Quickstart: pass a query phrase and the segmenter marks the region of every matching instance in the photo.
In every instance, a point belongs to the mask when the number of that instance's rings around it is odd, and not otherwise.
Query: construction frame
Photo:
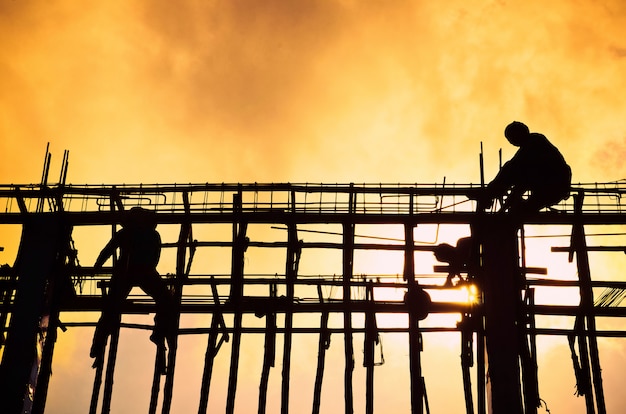
[[[207,335],[207,346],[197,412],[209,413],[208,399],[212,382],[213,361],[225,341],[231,342],[226,414],[234,413],[242,335],[264,335],[263,368],[260,377],[258,412],[265,413],[269,372],[276,362],[276,335],[282,335],[281,414],[290,412],[291,347],[293,335],[318,334],[319,342],[312,413],[319,413],[325,360],[331,334],[342,336],[345,356],[344,385],[345,413],[354,413],[353,381],[355,336],[362,337],[366,371],[366,413],[374,413],[375,350],[380,332],[403,332],[409,340],[410,401],[412,413],[430,412],[421,366],[422,336],[430,332],[457,331],[461,339],[461,363],[467,413],[537,413],[541,403],[538,393],[536,335],[566,335],[578,354],[577,383],[588,413],[606,413],[597,337],[626,337],[626,331],[601,331],[596,328],[596,317],[622,318],[626,311],[618,306],[626,281],[592,281],[588,253],[594,251],[626,253],[622,227],[626,222],[620,201],[626,189],[626,182],[574,185],[569,199],[549,209],[521,217],[491,210],[476,211],[476,204],[482,185],[237,183],[150,185],[67,185],[64,178],[58,184],[0,185],[0,202],[6,207],[0,214],[0,225],[22,225],[19,258],[14,265],[2,267],[0,320],[3,337],[3,357],[0,369],[0,400],[7,413],[45,413],[47,393],[58,329],[95,324],[58,319],[61,314],[101,311],[104,294],[85,294],[79,287],[90,283],[105,294],[112,273],[109,267],[99,274],[93,268],[77,265],[79,253],[73,248],[72,229],[108,226],[115,233],[128,209],[139,206],[154,212],[159,226],[177,226],[178,240],[163,243],[163,249],[175,249],[175,272],[165,277],[176,301],[175,315],[192,313],[210,315],[210,324],[203,328],[177,329],[177,334]],[[415,273],[416,252],[432,252],[435,246],[416,243],[413,230],[420,225],[467,225],[476,241],[476,266],[463,270],[463,281],[476,290],[476,301],[463,303],[432,300],[430,293],[447,288]],[[578,281],[545,279],[546,269],[525,266],[525,226],[567,226],[571,231],[569,244],[551,248],[577,264]],[[110,412],[120,329],[149,329],[122,323],[108,341],[106,363],[96,366],[91,405],[84,410],[90,414]],[[170,413],[177,354],[176,339],[164,354],[157,352],[149,413]],[[353,273],[355,251],[397,251],[403,255],[403,274],[399,281]],[[299,275],[299,259],[309,249],[333,250],[341,253],[341,275]],[[285,252],[283,273],[271,275],[247,274],[244,260],[250,249],[280,249]],[[231,265],[228,274],[191,273],[196,250],[209,247],[227,249]],[[533,295],[536,286],[571,286],[579,288],[579,306],[535,305]],[[354,230],[360,225],[403,227],[403,241],[378,239],[362,243]],[[587,246],[586,229],[592,226],[613,227],[620,243],[606,246]],[[123,314],[154,314],[155,304],[148,296],[135,295],[124,301]],[[218,224],[230,227],[230,239],[195,239],[193,229],[200,224]],[[569,315],[577,320],[570,330],[536,326],[537,315]],[[419,322],[436,313],[462,315],[456,327],[421,327]],[[285,235],[278,240],[256,240],[248,236],[249,225],[277,226]],[[377,314],[406,314],[408,327],[377,328]],[[321,234],[326,225],[336,241],[304,241],[302,236],[305,227],[312,224]],[[403,289],[407,294],[400,300],[377,299],[376,291],[385,288]],[[320,317],[317,326],[294,326],[293,316],[302,312]],[[265,318],[265,326],[245,326],[244,314]],[[200,298],[186,295],[191,286],[203,286],[208,293]],[[328,327],[329,315],[342,315],[343,326]],[[342,297],[324,298],[321,289],[335,287]],[[450,270],[443,264],[433,269],[441,278]],[[594,289],[607,288],[609,293],[594,298]],[[354,315],[361,315],[365,324],[354,326]],[[476,385],[470,382],[471,369],[475,369]],[[355,288],[366,293],[355,298]]]

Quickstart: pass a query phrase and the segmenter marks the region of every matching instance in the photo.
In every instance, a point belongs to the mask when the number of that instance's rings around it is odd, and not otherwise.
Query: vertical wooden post
[[[412,217],[404,225],[405,238],[404,261],[404,279],[407,283],[407,295],[409,307],[408,313],[409,319],[409,357],[411,401],[411,412],[414,414],[423,414],[424,389],[421,368],[421,357],[422,345],[421,334],[419,330],[419,317],[414,310],[419,304],[413,303],[418,297],[418,292],[420,289],[415,280],[414,249],[414,229],[415,225],[412,220],[414,205],[413,195],[411,193],[409,203],[409,217]]]
[[[375,350],[375,346],[379,341],[378,331],[376,321],[376,316],[374,308],[373,284],[370,280],[366,287],[366,301],[367,311],[365,315],[364,353],[363,365],[366,369],[366,414],[373,414],[374,410],[374,369],[375,363],[374,358]]]
[[[281,414],[287,414],[289,411],[289,395],[290,377],[291,355],[293,320],[293,313],[294,287],[297,276],[297,272],[300,250],[298,243],[296,223],[292,221],[287,223],[288,231],[287,256],[286,259],[286,294],[287,308],[285,312],[284,346],[283,357],[281,396]],[[295,192],[291,191],[291,214],[295,213]]]
[[[325,353],[330,345],[330,333],[328,330],[329,311],[322,310],[320,323],[320,334],[318,346],[318,355],[314,393],[312,414],[319,414],[321,401],[321,393],[325,363]],[[324,301],[320,284],[317,288],[320,305],[324,303]]]
[[[603,389],[603,385],[597,340],[594,307],[594,302],[588,255],[585,234],[584,225],[582,221],[582,209],[584,194],[585,193],[581,192],[575,195],[575,214],[576,218],[572,234],[572,246],[576,254],[577,266],[580,283],[580,306],[586,322],[587,332],[587,339],[581,335],[579,338],[579,343],[588,341],[593,383],[596,395],[596,405],[598,410],[598,414],[606,414],[606,409]],[[586,323],[582,322],[583,330]]]
[[[470,369],[473,365],[473,337],[472,326],[473,320],[471,316],[464,314],[462,320],[458,323],[461,333],[461,363],[466,409],[466,414],[474,414],[474,409],[472,389],[470,373]]]
[[[116,325],[110,335],[109,344],[109,350],[107,362],[107,367],[105,373],[102,408],[102,414],[108,414],[110,411],[114,373],[118,347],[120,331],[121,314],[119,314],[116,323]],[[114,211],[116,205],[120,211],[123,211],[123,205],[120,206],[121,201],[117,192],[113,192],[110,201],[111,211]],[[115,268],[117,261],[117,255],[114,254],[112,259],[113,261],[113,265]],[[115,223],[112,228],[112,234],[114,237],[116,230]],[[121,307],[122,303],[115,305]],[[106,300],[106,297],[102,297]]]
[[[103,393],[102,414],[109,414],[110,410],[113,389],[115,365],[116,365],[117,353],[120,331],[120,318],[117,319],[115,329],[111,332],[109,344],[109,349],[105,379],[104,389]]]
[[[344,384],[345,414],[353,414],[353,388],[352,381],[354,366],[351,308],[351,282],[353,270],[354,244],[354,238],[355,224],[352,217],[355,205],[355,194],[352,189],[349,194],[348,213],[348,217],[343,224],[343,300],[344,312],[343,316],[344,326],[344,345],[345,361]]]
[[[520,357],[522,377],[523,402],[525,410],[525,414],[537,414],[537,409],[540,405],[538,382],[538,371],[536,362],[534,355],[531,351],[531,343],[534,342],[534,332],[528,333],[530,323],[534,318],[533,310],[530,305],[531,301],[534,303],[534,290],[526,285],[526,255],[525,230],[522,223],[520,231],[521,264],[524,271],[520,273],[522,278],[520,288],[525,290],[525,297],[519,311],[518,322],[518,330]]]
[[[510,216],[491,216],[481,230],[483,249],[483,285],[488,361],[491,392],[491,405],[494,414],[522,414],[522,401],[519,360],[519,330],[517,322],[521,305],[519,260],[517,238],[517,227]]]
[[[99,396],[102,383],[102,379],[104,367],[104,363],[100,363],[95,367],[96,369],[94,380],[90,405],[89,414],[96,414],[98,405]]]
[[[536,356],[536,337],[535,333],[534,298],[534,288],[527,288],[525,294],[524,300],[526,311],[521,317],[524,320],[520,322],[519,326],[524,328],[520,330],[520,344],[524,398],[525,414],[537,414],[537,409],[540,405],[538,381],[538,370]]]
[[[160,388],[162,372],[162,369],[165,364],[165,351],[162,347],[157,347],[155,357],[155,365],[153,375],[153,381],[151,391],[151,395],[149,407],[149,414],[155,414],[157,409],[158,400]]]
[[[175,332],[171,336],[167,338],[169,347],[167,358],[166,380],[164,385],[162,414],[169,414],[171,407],[171,403],[173,396],[174,377],[177,352],[178,331],[180,320],[180,309],[182,298],[182,294],[184,284],[188,276],[186,272],[189,267],[184,265],[187,257],[187,246],[191,238],[190,204],[188,192],[184,191],[182,194],[185,213],[185,218],[181,224],[177,246],[176,277],[174,287],[174,297],[173,301],[175,309],[170,309],[173,314],[173,326],[170,328]]]
[[[218,291],[213,277],[211,277],[211,286],[215,309],[212,316],[211,325],[205,357],[198,414],[206,414],[208,406],[208,401],[214,361],[218,351],[224,341],[229,342],[229,336],[225,329],[225,325],[222,314],[219,308],[221,306]],[[223,328],[222,337],[218,344],[218,336],[220,327]]]
[[[276,321],[276,313],[274,310],[266,309],[265,318],[266,318],[264,354],[260,385],[259,388],[259,395],[258,414],[265,414],[266,408],[267,393],[270,369],[275,366],[276,340],[276,332],[277,328]],[[273,303],[277,297],[277,287],[275,283],[270,283],[270,289],[269,296]]]
[[[52,364],[56,340],[60,323],[59,316],[62,297],[66,295],[66,289],[71,290],[68,258],[70,254],[71,226],[65,226],[63,233],[63,238],[58,243],[59,253],[52,274],[52,280],[49,282],[47,295],[49,299],[48,320],[45,330],[45,334],[40,367],[31,414],[44,414],[49,383],[52,372]],[[44,317],[39,325],[43,325]]]
[[[479,315],[480,321],[480,325],[476,334],[477,350],[477,410],[478,414],[486,414],[486,361],[485,354],[486,352],[485,345],[484,320],[482,314]]]
[[[232,345],[228,387],[226,410],[226,414],[233,414],[234,412],[239,360],[242,331],[242,317],[241,302],[243,295],[244,256],[247,246],[247,236],[246,238],[247,223],[241,219],[242,207],[242,195],[240,189],[238,193],[233,196],[233,240],[231,272],[231,288],[230,301],[234,306],[233,341]]]

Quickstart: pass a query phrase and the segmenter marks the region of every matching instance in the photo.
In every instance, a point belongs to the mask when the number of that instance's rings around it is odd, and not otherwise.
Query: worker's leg
[[[91,349],[90,356],[94,358],[102,355],[108,337],[118,323],[121,312],[121,306],[124,300],[128,295],[132,287],[131,285],[127,283],[125,275],[119,274],[112,277],[108,292],[103,298],[103,306],[101,316],[96,326]]]
[[[172,295],[163,279],[159,275],[155,270],[154,272],[147,272],[142,274],[139,286],[149,295],[154,299],[156,307],[155,322],[155,327],[150,339],[158,345],[164,344],[164,339],[171,340],[174,333],[174,303]]]

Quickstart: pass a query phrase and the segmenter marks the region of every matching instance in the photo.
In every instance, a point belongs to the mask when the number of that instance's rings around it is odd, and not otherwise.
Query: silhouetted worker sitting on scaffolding
[[[504,164],[494,179],[487,185],[486,192],[479,201],[479,211],[490,207],[493,200],[502,197],[510,190],[502,206],[501,211],[530,213],[555,204],[569,197],[571,182],[571,170],[559,151],[544,135],[537,133],[531,133],[526,125],[520,122],[514,121],[505,128],[504,135],[511,144],[519,148],[513,158]],[[526,192],[530,193],[525,200],[523,196]]]
[[[165,339],[171,340],[173,332],[173,324],[171,312],[173,302],[172,295],[156,269],[161,254],[161,238],[156,229],[155,213],[139,207],[134,207],[124,215],[122,222],[122,229],[118,231],[100,253],[94,266],[96,270],[101,268],[108,258],[114,255],[117,248],[120,247],[120,255],[114,265],[108,291],[103,300],[103,310],[95,331],[90,356],[95,359],[94,367],[101,363],[107,339],[119,322],[122,304],[133,287],[137,286],[153,298],[156,304],[155,326],[150,340],[163,350],[165,346]]]
[[[448,263],[448,275],[444,287],[452,287],[454,278],[458,276],[460,283],[468,281],[461,276],[462,273],[468,273],[472,271],[472,259],[474,255],[473,249],[474,247],[473,239],[470,237],[463,237],[458,240],[455,247],[447,243],[442,243],[436,246],[433,252],[437,261]]]

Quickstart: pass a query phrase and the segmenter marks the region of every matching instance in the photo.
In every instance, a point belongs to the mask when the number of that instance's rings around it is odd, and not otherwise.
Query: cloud
[[[500,132],[511,119],[519,119],[549,136],[574,163],[575,175],[590,169],[589,155],[578,147],[593,133],[611,127],[622,105],[618,91],[624,86],[624,61],[615,57],[623,47],[623,23],[616,16],[620,2],[603,7],[556,2],[547,8],[536,2],[514,4],[487,1],[470,8],[463,2],[432,3],[398,2],[391,4],[346,2],[177,2],[175,8],[167,2],[109,4],[89,3],[78,9],[71,2],[57,1],[38,8],[22,2],[3,3],[1,32],[7,46],[0,52],[3,119],[0,125],[5,153],[22,153],[24,168],[38,168],[46,140],[72,151],[71,176],[88,181],[251,180],[415,181],[454,177],[454,181],[477,180],[475,157],[481,140],[492,154],[503,145],[506,157],[512,154]],[[1,176],[17,176],[21,167],[4,163]]]

